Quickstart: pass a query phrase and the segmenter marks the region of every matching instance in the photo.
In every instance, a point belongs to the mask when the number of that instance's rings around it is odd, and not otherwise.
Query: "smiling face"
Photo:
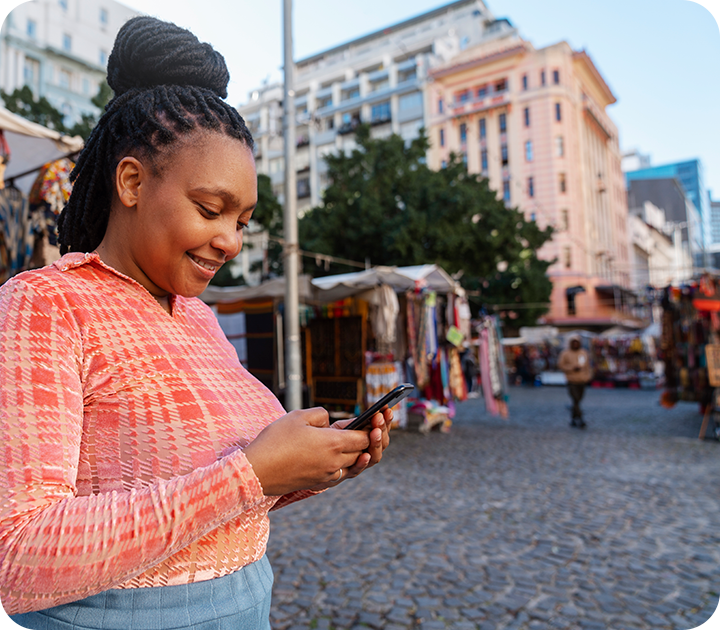
[[[114,268],[139,282],[165,307],[169,294],[191,297],[201,294],[221,265],[239,254],[242,244],[242,231],[249,221],[257,201],[257,180],[254,159],[249,148],[238,140],[216,132],[196,131],[164,150],[156,159],[160,171],[152,167],[149,161],[133,157],[121,158],[116,171],[116,196],[105,237],[98,250],[102,259]]]

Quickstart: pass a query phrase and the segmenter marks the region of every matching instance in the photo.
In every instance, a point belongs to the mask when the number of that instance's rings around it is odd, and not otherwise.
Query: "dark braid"
[[[108,62],[108,82],[115,95],[106,107],[105,112],[91,133],[72,173],[73,191],[57,222],[61,254],[71,251],[87,252],[94,250],[102,241],[107,227],[114,187],[116,166],[122,157],[132,155],[145,157],[156,169],[155,159],[161,151],[196,129],[211,130],[237,139],[252,150],[253,139],[242,118],[237,111],[223,100],[227,95],[228,72],[223,57],[208,44],[200,43],[192,33],[175,25],[149,17],[143,16],[131,19],[120,29]]]

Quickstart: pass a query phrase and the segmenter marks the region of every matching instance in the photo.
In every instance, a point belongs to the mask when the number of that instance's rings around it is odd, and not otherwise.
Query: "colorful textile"
[[[3,241],[2,253],[4,258],[0,262],[3,269],[0,278],[0,282],[27,268],[32,255],[33,237],[31,226],[29,208],[27,198],[20,190],[13,188],[0,189],[0,235]]]
[[[172,316],[139,284],[102,263],[96,254],[70,253],[49,267],[17,275],[0,288],[0,441],[4,465],[0,469],[0,597],[7,614],[38,610],[77,600],[113,588],[149,587],[193,583],[227,575],[264,556],[269,527],[268,510],[312,494],[307,492],[267,498],[242,449],[284,411],[275,397],[241,366],[211,310],[198,299],[171,296]]]
[[[48,204],[55,215],[59,214],[68,200],[72,191],[72,185],[70,181],[70,175],[75,165],[69,158],[61,158],[42,167],[31,188],[29,195],[29,204],[36,205],[43,203]]]

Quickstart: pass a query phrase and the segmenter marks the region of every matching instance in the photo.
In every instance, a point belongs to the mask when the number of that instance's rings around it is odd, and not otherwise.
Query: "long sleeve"
[[[0,446],[3,458],[0,470],[0,599],[8,614],[40,609],[81,598],[112,587],[142,573],[229,520],[267,499],[241,449],[187,473],[124,490],[78,495],[78,473],[83,446],[94,457],[101,460],[103,443],[84,443],[83,345],[85,341],[73,313],[19,280],[0,288]]]

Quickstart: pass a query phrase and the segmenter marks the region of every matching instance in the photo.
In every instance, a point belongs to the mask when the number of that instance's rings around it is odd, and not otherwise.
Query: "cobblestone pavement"
[[[719,604],[720,581],[720,442],[697,439],[701,419],[696,405],[683,402],[670,411],[658,406],[659,392],[589,389],[583,402],[588,429],[569,428],[569,400],[564,388],[511,388],[509,420],[487,416],[481,399],[460,403],[451,433],[423,435],[396,431],[382,464],[327,493],[273,512],[268,553],[276,573],[271,617],[274,630],[318,629],[525,630],[555,629],[614,630],[695,628],[710,618]]]

